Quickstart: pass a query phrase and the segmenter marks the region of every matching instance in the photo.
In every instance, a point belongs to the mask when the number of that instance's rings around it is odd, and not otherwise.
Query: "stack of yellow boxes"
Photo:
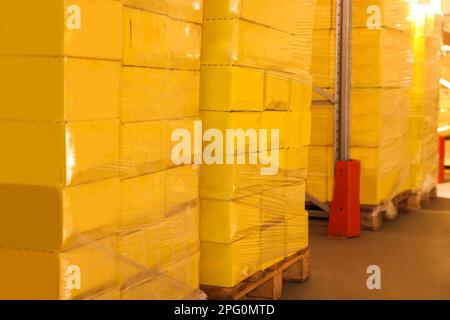
[[[361,204],[376,205],[388,200],[408,188],[409,180],[407,165],[408,161],[407,152],[409,88],[411,81],[412,58],[410,38],[409,1],[404,0],[386,1],[381,0],[377,1],[361,0],[353,3],[352,64],[351,127],[351,157],[361,161],[362,168],[361,179]],[[312,131],[309,164],[310,162],[307,190],[322,201],[332,201],[334,174],[334,106],[312,106]],[[318,0],[316,11],[316,20],[314,30],[312,72],[314,85],[334,93],[335,79],[335,24],[336,2],[331,0]],[[315,95],[313,100],[323,100],[321,96]]]
[[[1,205],[0,258],[3,262],[0,268],[1,298],[65,299],[87,296],[114,286],[116,279],[116,260],[108,256],[113,250],[115,242],[114,232],[118,230],[120,210],[119,145],[119,111],[120,61],[122,57],[122,5],[116,1],[73,1],[69,7],[62,1],[1,1],[0,6],[0,53],[1,75],[0,148],[3,156],[0,161]],[[78,271],[82,274],[77,282]]]
[[[228,145],[214,151],[219,159],[232,159],[229,164],[219,164],[221,160],[201,165],[200,181],[201,285],[232,287],[258,271],[266,268],[308,246],[307,214],[304,209],[305,195],[305,183],[311,120],[311,88],[310,67],[314,0],[207,0],[205,4],[203,34],[201,80],[201,115],[204,130],[215,129],[225,137],[228,129],[241,129],[248,134],[246,142],[238,148],[233,148]],[[258,133],[260,129],[267,129],[269,138],[273,128],[279,130],[279,145],[272,148],[270,137],[268,145],[255,146],[249,142],[258,140],[250,131]],[[274,175],[263,175],[263,170],[268,168],[268,161],[249,163],[250,158],[264,159],[268,156],[273,159],[279,154],[279,161]],[[246,160],[239,163],[235,161],[242,154]],[[232,137],[227,143],[238,140]]]
[[[202,0],[167,0],[163,1],[121,0],[124,4],[124,54],[121,75],[120,113],[121,121],[120,159],[122,196],[121,201],[121,233],[119,237],[117,251],[122,259],[119,263],[119,280],[123,299],[172,299],[193,298],[199,285],[199,231],[198,166],[191,165],[191,153],[181,155],[183,162],[176,162],[172,157],[172,135],[177,128],[192,134],[195,120],[199,118],[199,104],[201,28],[203,7]]]
[[[441,85],[440,89],[439,114],[439,126],[440,134],[445,135],[450,135],[450,52],[446,50],[442,52],[440,67],[441,73],[441,77],[445,82],[446,85]]]
[[[0,207],[2,212],[0,222],[0,299],[158,299],[199,297],[198,169],[190,166],[175,167],[170,160],[170,132],[175,128],[191,128],[194,118],[198,116],[199,69],[202,5],[201,1],[118,1],[114,0],[0,1],[0,97],[2,106],[0,112]]]
[[[440,87],[439,118],[439,122],[438,126],[439,130],[439,134],[446,136],[450,136],[450,50],[448,50],[448,45],[442,48],[440,60],[440,68],[441,74],[440,76],[443,82],[443,83]],[[444,32],[448,32],[450,28],[450,21],[447,17],[443,17],[442,28],[441,30]]]
[[[411,91],[410,125],[409,134],[410,139],[409,143],[411,162],[411,189],[418,191],[429,191],[437,185],[438,167],[437,133],[439,106],[439,98],[441,27],[442,22],[440,16],[426,10],[426,4],[415,4],[413,12],[414,22],[413,45],[414,43],[414,64],[413,85]]]

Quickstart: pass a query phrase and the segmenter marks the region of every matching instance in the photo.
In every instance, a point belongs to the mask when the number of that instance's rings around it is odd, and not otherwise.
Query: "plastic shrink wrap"
[[[440,134],[446,136],[450,135],[450,83],[445,82],[445,85],[441,85],[440,90],[439,113],[439,128]],[[450,76],[450,57],[448,51],[443,51],[441,58],[441,79],[449,82]]]
[[[441,76],[442,82],[440,88],[440,96],[439,119],[439,134],[443,136],[449,136],[450,134],[450,71],[450,57],[448,43],[444,43],[445,46],[442,47],[440,65]],[[450,24],[448,17],[443,17],[442,26],[442,32],[448,33]],[[449,161],[444,161],[447,163]]]
[[[407,145],[408,121],[408,88],[353,88],[351,97],[352,111],[351,142],[350,157],[361,161],[362,168],[361,175],[361,194],[360,199],[362,204],[379,204],[384,200],[391,199],[406,188],[408,170],[403,167],[408,164]],[[328,202],[332,201],[335,154],[334,156],[334,106],[313,106],[311,142],[307,188],[309,192],[323,201]]]
[[[352,63],[351,124],[350,157],[361,161],[361,204],[377,205],[392,198],[409,188],[408,129],[409,90],[412,79],[412,53],[410,15],[410,2],[405,0],[393,1],[353,1]],[[334,173],[334,106],[320,106],[314,105],[312,109],[312,126],[309,175],[307,185],[308,192],[325,202],[332,202]],[[314,84],[332,93],[335,85],[335,1],[318,1],[315,15],[317,19],[314,28],[312,75]],[[319,95],[315,94],[312,100],[324,100]]]
[[[205,2],[202,53],[200,106],[203,130],[216,129],[225,137],[227,129],[265,130],[279,129],[279,145],[273,150],[270,137],[268,144],[251,147],[249,135],[244,148],[214,150],[219,159],[231,159],[234,164],[203,164],[200,170],[200,187],[201,285],[232,287],[259,271],[263,270],[308,246],[308,217],[305,208],[305,186],[311,126],[311,78],[310,73],[314,0],[211,0]],[[274,174],[262,175],[263,170],[269,168],[271,163],[262,159],[274,159],[278,156],[279,161]],[[245,156],[245,161],[238,162],[240,156]],[[249,159],[260,159],[253,164]]]
[[[408,30],[411,28],[410,19],[410,4],[411,0],[360,0],[352,2],[353,10],[353,14],[352,18],[353,28],[364,28],[376,25],[392,29],[403,30]],[[336,25],[336,0],[316,0],[316,8],[314,29],[335,29]]]
[[[200,257],[199,233],[198,166],[175,166],[171,160],[171,132],[178,127],[192,130],[194,121],[199,115],[201,26],[203,5],[201,0],[122,0],[80,0],[64,1],[0,0],[0,104],[0,148],[2,155],[0,162],[0,299],[193,299],[205,298],[199,289],[199,273]]]
[[[427,4],[413,4],[413,15],[414,19],[413,28],[414,61],[413,80],[411,91],[410,123],[409,128],[409,149],[411,160],[411,189],[421,191],[429,191],[437,184],[438,168],[437,132],[439,107],[440,58],[442,17],[434,12],[423,9]]]

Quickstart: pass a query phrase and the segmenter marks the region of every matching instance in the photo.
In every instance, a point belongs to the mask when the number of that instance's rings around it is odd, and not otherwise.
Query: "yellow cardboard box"
[[[310,66],[310,56],[307,50],[303,50],[304,47],[308,47],[311,43],[304,37],[297,37],[287,33],[238,19],[226,19],[222,20],[205,20],[203,27],[202,63],[208,65],[235,65],[280,71],[297,71],[308,70]]]
[[[305,181],[299,181],[297,185],[292,185],[275,188],[271,190],[263,192],[261,199],[261,225],[266,226],[281,223],[293,218],[300,214],[304,210],[305,204],[305,187],[306,189]]]
[[[135,66],[199,70],[200,64],[201,26],[197,24],[171,19],[169,17],[130,8],[124,8],[124,65],[129,66]]]
[[[117,241],[117,254],[115,258],[117,262],[118,274],[118,281],[119,285],[122,285],[137,275],[141,273],[161,270],[161,224],[153,224],[151,225],[146,225],[134,232],[127,234],[120,235]]]
[[[166,139],[162,138],[167,135],[168,123],[165,121],[152,121],[148,122],[140,122],[121,125],[120,161],[121,177],[126,178],[134,177],[149,173],[163,170],[165,167],[165,156],[168,147]]]
[[[225,165],[216,164],[218,165],[203,165],[200,169],[200,197],[203,199],[230,200],[236,199],[255,194],[263,190],[263,182],[266,181],[261,179],[260,165],[243,164]],[[216,183],[221,180],[220,184]]]
[[[200,252],[195,252],[197,253],[191,254],[180,260],[173,263],[165,268],[166,274],[170,281],[174,281],[175,285],[174,290],[177,291],[176,287],[179,286],[190,288],[194,290],[198,288],[200,284]]]
[[[328,184],[330,179],[326,180],[328,179],[325,177],[317,176],[313,176],[309,175],[307,181],[307,192],[309,193],[318,199],[323,202],[331,201],[333,197],[328,197]]]
[[[376,22],[379,22],[382,27],[407,31],[411,29],[411,1],[405,0],[360,0],[362,1],[355,2],[353,8],[353,18],[352,16],[353,27],[363,28],[372,27],[376,27]],[[336,1],[334,0],[332,2],[333,14],[335,11],[336,5]],[[335,29],[335,13],[332,16],[332,25]]]
[[[335,34],[333,30],[324,29],[326,30],[314,30],[313,34],[312,63],[311,71],[314,84],[319,87],[324,88],[329,88],[335,86],[334,72],[335,68]]]
[[[311,111],[293,111],[288,114],[289,118],[288,117],[289,128],[288,147],[293,148],[298,148],[308,146],[310,145],[311,137]]]
[[[297,171],[306,170],[309,166],[309,146],[307,147],[295,148],[291,148],[287,150],[287,165],[286,170],[295,172]]]
[[[285,222],[285,217],[284,210],[287,204],[284,201],[283,193],[281,188],[275,188],[275,189],[264,191],[261,196],[261,204],[260,202],[261,210],[261,220],[260,227]]]
[[[286,77],[280,74],[265,72],[265,95],[264,106],[265,110],[288,111],[291,103],[290,99],[291,97],[291,81]]]
[[[182,164],[193,164],[196,156],[196,152],[200,152],[198,156],[202,155],[203,149],[196,150],[196,146],[195,142],[197,137],[195,135],[195,126],[200,124],[199,119],[197,118],[185,118],[187,119],[171,120],[167,122],[168,128],[165,138],[168,148],[166,149],[165,156],[165,167],[170,168],[181,165],[177,162],[182,160]],[[181,137],[177,134],[181,131],[185,134]],[[182,151],[176,147],[183,145]],[[189,144],[190,146],[190,150],[188,150]]]
[[[406,132],[408,124],[405,120],[407,118],[408,98],[408,91],[404,88],[354,88],[351,95],[352,111],[351,145],[358,147],[376,147],[391,144]],[[315,106],[312,110],[312,145],[331,146],[334,144],[334,108],[331,106]]]
[[[0,184],[20,184],[51,187],[62,187],[68,185],[76,185],[102,179],[117,177],[119,170],[119,120],[103,120],[101,121],[88,121],[63,123],[59,122],[32,122],[0,121],[0,149],[3,155],[0,160]]]
[[[126,285],[121,288],[121,300],[139,300],[137,301],[146,300],[198,300],[198,288],[194,289],[188,285],[182,283],[167,275],[167,273],[143,273],[130,280]]]
[[[337,27],[333,23],[333,15],[335,15],[335,5],[333,5],[333,0],[316,0],[315,10],[314,15],[314,29],[331,29]]]
[[[361,179],[360,200],[362,204],[373,205],[378,205],[383,201],[390,200],[395,196],[404,191],[410,178],[409,171],[409,163],[407,157],[402,156],[403,152],[399,152],[401,145],[399,142],[381,147],[352,147],[350,151],[352,159],[357,159],[361,161]],[[333,166],[333,147],[310,147],[310,162],[309,175],[307,185],[308,192],[317,197],[325,201],[332,201],[334,175]],[[322,155],[327,154],[326,158]]]
[[[263,106],[264,75],[263,71],[255,69],[231,66],[210,66],[204,65],[201,69],[201,100],[200,104],[201,110],[220,111],[263,111]]]
[[[307,211],[303,211],[302,213],[297,215],[297,216],[287,220],[286,225],[287,234],[286,238],[287,246],[286,251],[287,256],[291,255],[303,249],[308,247],[309,242],[308,219],[308,215]]]
[[[394,143],[401,136],[407,132],[408,122],[407,124],[408,104],[408,90],[400,88],[383,88],[365,89],[360,88],[352,90],[352,115],[351,142],[352,146],[380,147]]]
[[[264,151],[260,151],[259,155],[260,157],[260,172],[254,175],[253,179],[254,181],[255,187],[258,187],[260,191],[268,190],[282,186],[287,184],[289,179],[288,162],[288,149],[279,149],[281,150]],[[277,164],[276,161],[277,157],[279,158]],[[278,155],[274,154],[278,152]]]
[[[290,134],[289,129],[289,125],[285,125],[290,122],[290,113],[283,111],[263,111],[261,117],[261,129],[266,129],[268,132],[268,142],[267,146],[268,150],[272,149],[272,130],[278,130],[279,137],[278,144],[278,149],[286,149],[289,145],[289,140]]]
[[[307,191],[314,196],[322,201],[331,201],[333,193],[334,167],[334,147],[314,146],[309,147],[309,161],[307,185]]]
[[[115,286],[117,270],[114,255],[115,237],[109,237],[93,244],[89,244],[64,252],[53,252],[20,250],[9,248],[0,248],[0,257],[3,262],[0,267],[0,279],[2,286],[0,293],[1,299],[49,300],[68,299],[82,299],[95,293]]]
[[[231,244],[225,244],[210,242],[202,242],[200,254],[200,283],[204,285],[208,285],[226,287],[232,287],[243,280],[260,270],[260,233],[257,231]]]
[[[121,93],[120,97],[121,107],[121,120],[126,123],[131,122],[174,119],[194,117],[198,117],[199,104],[200,72],[196,71],[172,70],[162,69],[131,67],[123,67],[121,74]]]
[[[162,222],[160,235],[160,241],[161,259],[160,266],[165,267],[175,262],[199,251],[199,209],[197,205],[196,207],[188,208],[178,214],[174,214],[168,217]]]
[[[295,79],[292,81],[291,85],[290,106],[289,110],[294,111],[311,111],[312,91],[312,81],[311,76],[303,74],[301,78]]]
[[[334,106],[314,106],[312,109],[312,114],[311,137],[311,145],[318,146],[334,146],[334,118],[335,111]]]
[[[261,126],[261,113],[257,112],[225,112],[205,111],[200,112],[203,125],[203,130],[206,131],[209,129],[216,129],[222,132],[223,136],[225,140],[227,135],[227,130],[236,130],[241,129],[245,131],[249,130],[253,130],[257,133]],[[245,149],[244,151],[243,146],[239,147],[239,139],[235,137],[233,141],[234,141],[235,150],[238,155],[246,152],[256,152],[259,150],[249,150],[249,143],[250,139],[248,137],[255,137],[249,134],[248,136],[245,141]],[[226,144],[224,139],[224,148],[225,149],[230,146]],[[223,151],[222,155],[226,155],[226,150]]]
[[[111,119],[117,119],[119,115],[119,88],[120,84],[119,75],[120,66],[119,62],[70,58],[5,56],[0,58],[0,67],[2,71],[0,75],[0,103],[4,106],[0,111],[0,119],[17,120],[63,121],[73,121]]]
[[[142,9],[168,16],[186,21],[198,23],[202,23],[203,11],[203,0],[191,0],[193,1],[178,0],[122,0],[125,6]]]
[[[387,27],[392,29],[407,30],[411,30],[411,16],[410,9],[411,3],[407,0],[361,0],[353,4],[353,13],[352,20],[354,28],[359,28],[376,27],[378,22],[380,27]],[[336,0],[317,0],[315,14],[315,29],[334,29],[336,26]]]
[[[204,14],[206,19],[227,19],[238,18],[277,29],[294,34],[301,32],[307,28],[312,28],[314,13],[314,3],[310,0],[280,0],[276,2],[269,0],[243,0],[237,2],[233,0],[225,0],[223,1],[205,1],[205,5]],[[303,19],[299,19],[300,15]],[[306,14],[304,11],[308,11]]]
[[[397,30],[385,27],[373,30],[366,28],[354,28],[352,35],[352,85],[355,87],[401,87],[405,88],[410,86],[412,77],[412,54],[411,33]],[[312,72],[315,84],[321,87],[326,88],[334,87],[334,81],[335,55],[334,51],[335,45],[335,31],[317,30],[314,32],[313,51],[313,61]]]
[[[260,266],[260,270],[264,270],[270,267],[280,261],[283,260],[286,254],[286,226],[285,222],[281,222],[263,226],[262,226],[260,230],[261,237],[260,248],[261,246]]]
[[[257,69],[234,66],[220,66],[202,65],[201,92],[201,110],[218,111],[260,111],[267,110],[276,111],[299,110],[310,110],[312,89],[311,88],[311,77],[305,74],[297,75],[288,73],[274,72],[266,72]]]
[[[296,217],[300,214],[305,207],[305,200],[306,184],[306,180],[302,181],[299,181],[298,184],[294,185],[287,186],[283,188],[283,195],[285,200],[286,206],[285,216],[287,221]]]
[[[2,44],[0,51],[0,55],[54,56],[64,56],[93,58],[113,60],[122,60],[122,5],[120,1],[102,0],[93,1],[87,0],[58,1],[1,1],[0,6],[0,37]]]
[[[61,250],[76,245],[82,245],[85,238],[91,241],[117,230],[119,225],[120,195],[120,180],[116,178],[94,182],[66,188],[31,186],[4,184],[0,185],[1,210],[5,213],[1,219],[0,245],[8,247],[49,251]]]
[[[143,226],[160,221],[164,218],[165,210],[165,196],[166,174],[164,171],[161,172],[145,175],[139,177],[123,180],[121,183],[121,199],[120,197],[121,211],[120,215],[121,227],[124,229],[130,228],[131,229],[139,226]]]
[[[227,244],[232,243],[237,240],[244,237],[259,227],[261,223],[260,210],[260,195],[256,195],[230,201],[202,199],[200,203],[200,235],[201,241],[223,243]]]
[[[166,216],[179,213],[191,207],[198,205],[199,167],[187,165],[167,170],[166,173],[165,200],[165,212]]]
[[[269,191],[264,192],[261,197],[262,221],[261,225],[265,226],[277,223],[283,222],[296,216],[304,210],[305,204],[305,181],[299,181],[297,185],[292,185],[275,188]]]
[[[409,180],[409,169],[407,165],[401,165],[395,152],[399,150],[394,144],[393,146],[381,148],[352,148],[351,153],[352,158],[361,160],[361,191],[360,200],[362,204],[376,205],[384,201],[394,199],[392,198],[404,191],[400,189],[403,182]]]

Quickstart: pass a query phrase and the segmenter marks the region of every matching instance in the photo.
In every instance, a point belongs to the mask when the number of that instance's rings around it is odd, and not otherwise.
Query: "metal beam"
[[[309,218],[320,219],[329,219],[329,214],[322,211],[316,210],[308,210],[308,214]]]
[[[336,161],[346,161],[350,159],[350,109],[351,87],[351,61],[352,15],[352,0],[337,0],[336,3],[336,67],[336,84],[335,82],[336,94],[335,123],[335,153]]]
[[[313,85],[313,91],[325,98],[327,100],[317,100],[313,101],[312,105],[324,105],[335,104],[335,161],[346,161],[350,160],[350,110],[351,88],[351,63],[352,17],[352,0],[336,0],[336,53],[335,60],[336,64],[335,85],[335,96]],[[316,211],[310,212],[314,215],[324,217],[330,213],[330,207],[308,193],[306,195],[307,200],[313,203],[325,212],[321,214]]]
[[[312,87],[313,91],[321,96],[327,100],[325,101],[318,101],[316,100],[312,102],[322,102],[328,104],[335,104],[336,102],[336,97],[332,94],[329,93],[321,88],[318,87],[313,84]]]
[[[306,200],[309,201],[314,204],[321,209],[326,213],[330,213],[330,207],[326,204],[321,201],[312,195],[310,193],[306,192]]]

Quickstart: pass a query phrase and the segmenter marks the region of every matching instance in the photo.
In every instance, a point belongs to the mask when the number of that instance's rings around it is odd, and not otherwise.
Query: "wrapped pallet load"
[[[263,270],[308,247],[308,218],[305,208],[305,186],[310,138],[311,112],[310,108],[312,95],[310,69],[314,0],[205,0],[203,31],[200,110],[206,139],[204,151],[210,150],[213,157],[209,161],[205,158],[200,170],[200,192],[201,284],[205,286],[232,288],[259,271]]]
[[[198,166],[175,164],[171,156],[172,144],[171,133],[177,129],[191,130],[199,114],[200,56],[203,0],[72,0],[20,1],[0,0],[0,97],[2,106],[0,110],[0,210],[0,299],[190,299],[205,298],[199,288],[199,235]]]
[[[442,84],[440,88],[439,114],[439,134],[446,136],[450,135],[450,51],[443,49],[440,63],[441,69],[441,78]]]
[[[439,105],[440,67],[441,29],[442,18],[423,3],[414,3],[412,12],[413,22],[414,67],[413,72],[413,84],[411,90],[411,106],[409,116],[410,120],[409,133],[409,149],[411,160],[411,188],[416,192],[429,192],[437,185],[438,169],[438,147],[437,136]]]
[[[361,187],[360,200],[362,205],[378,205],[391,199],[409,188],[408,141],[408,124],[409,90],[412,79],[412,61],[411,26],[409,21],[410,5],[408,0],[371,1],[353,1],[352,55],[350,158],[361,161]],[[334,175],[334,106],[314,105],[312,109],[312,130],[309,162],[310,166],[307,187],[308,192],[324,202],[332,202]],[[335,23],[336,2],[331,0],[318,0],[315,16],[316,20],[314,27],[312,73],[314,84],[331,93],[335,90]],[[320,96],[315,94],[312,100],[325,100]]]
[[[440,93],[439,123],[439,134],[443,136],[450,136],[450,50],[450,46],[446,43],[442,47],[440,61],[441,80]],[[449,17],[444,16],[442,24],[442,35],[444,38],[444,34],[448,34],[450,27],[450,21]],[[450,154],[450,148],[447,147],[446,149]],[[450,162],[446,161],[447,165]]]

